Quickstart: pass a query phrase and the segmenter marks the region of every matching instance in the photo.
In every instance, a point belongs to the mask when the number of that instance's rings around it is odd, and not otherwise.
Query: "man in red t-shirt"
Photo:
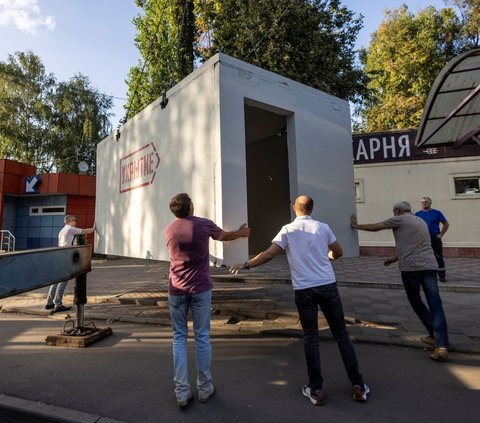
[[[245,223],[236,231],[227,232],[218,227],[213,221],[193,215],[194,209],[192,199],[185,193],[181,193],[174,196],[170,202],[170,208],[176,219],[165,228],[164,234],[170,257],[169,288],[169,307],[172,324],[173,338],[173,352],[175,392],[178,406],[184,407],[193,398],[188,380],[187,339],[188,333],[188,321],[187,316],[190,308],[192,315],[196,349],[197,380],[198,400],[202,402],[207,402],[215,392],[210,371],[211,353],[210,334],[211,300],[212,285],[209,266],[209,238],[219,241],[228,241],[250,236],[250,230]]]

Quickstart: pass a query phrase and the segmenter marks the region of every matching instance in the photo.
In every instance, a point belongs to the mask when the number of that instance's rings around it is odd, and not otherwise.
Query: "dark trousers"
[[[323,381],[321,374],[320,352],[319,347],[318,316],[319,305],[329,325],[332,334],[339,347],[340,352],[348,377],[353,385],[358,385],[363,386],[363,381],[362,376],[359,372],[359,368],[355,350],[346,327],[343,309],[336,283],[306,289],[302,290],[295,290],[295,301],[299,315],[303,331],[303,341],[309,381],[309,386],[311,390],[322,389]]]
[[[431,242],[432,248],[434,252],[435,257],[438,264],[438,269],[437,273],[439,278],[443,279],[447,276],[446,275],[445,265],[443,257],[443,244],[441,239],[436,236],[431,236]]]

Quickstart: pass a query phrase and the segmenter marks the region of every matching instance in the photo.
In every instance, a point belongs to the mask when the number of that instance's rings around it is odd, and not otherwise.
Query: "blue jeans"
[[[191,310],[195,340],[196,352],[197,382],[197,387],[199,396],[207,396],[213,388],[212,378],[210,371],[211,355],[210,332],[211,306],[211,290],[198,293],[194,293],[182,295],[168,295],[169,307],[172,325],[173,337],[173,356],[174,374],[175,392],[178,399],[185,399],[189,397],[191,393],[188,377],[187,342],[188,332],[188,311]]]
[[[447,324],[438,288],[437,277],[437,270],[422,270],[420,271],[402,271],[401,275],[406,294],[411,306],[431,336],[435,339],[437,347],[443,347],[448,348],[449,345]],[[424,303],[420,295],[420,287],[422,287],[428,307]]]
[[[348,377],[353,385],[358,385],[363,386],[363,380],[362,376],[359,372],[359,368],[355,350],[346,327],[343,309],[336,283],[300,290],[295,290],[295,301],[299,315],[303,331],[303,341],[309,381],[309,386],[311,390],[322,389],[323,381],[321,374],[321,369],[319,345],[318,318],[318,307],[320,307],[329,325],[332,334],[339,347],[340,352]]]
[[[63,298],[64,292],[69,281],[64,281],[50,286],[47,298],[47,305],[55,304],[53,306],[58,307],[62,305]]]

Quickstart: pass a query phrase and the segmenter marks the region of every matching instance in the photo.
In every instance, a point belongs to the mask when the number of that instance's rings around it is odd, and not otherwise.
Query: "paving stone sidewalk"
[[[335,270],[351,335],[355,341],[421,347],[427,347],[419,341],[419,336],[424,335],[424,329],[406,300],[397,266],[383,267],[383,258],[375,257],[341,258],[334,263]],[[301,331],[294,302],[287,263],[283,256],[266,265],[232,277],[225,268],[212,268],[214,283],[212,306],[212,336],[239,336],[268,335],[300,337]],[[167,301],[168,263],[134,259],[93,260],[93,270],[88,275],[88,303],[85,308],[85,320],[92,319],[99,325],[115,321],[122,321],[149,324],[170,325]],[[480,314],[478,305],[480,297],[480,259],[447,259],[448,282],[440,286],[449,328],[450,340],[454,351],[480,354]],[[0,300],[1,311],[42,315],[61,320],[75,317],[74,312],[50,315],[44,308],[47,287],[29,293]],[[322,337],[331,337],[328,328],[322,316],[320,322]],[[72,303],[73,283],[67,287],[65,303]]]

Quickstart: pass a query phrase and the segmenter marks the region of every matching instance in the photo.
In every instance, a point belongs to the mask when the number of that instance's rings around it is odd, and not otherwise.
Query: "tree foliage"
[[[128,97],[129,116],[135,114],[166,91],[171,76],[178,81],[192,71],[195,64],[200,64],[216,53],[221,52],[277,73],[348,100],[354,100],[364,91],[362,72],[355,64],[355,40],[362,25],[361,18],[354,18],[353,13],[341,5],[341,0],[255,0],[199,0],[170,2],[166,0],[137,0],[137,5],[143,8],[145,13],[134,20],[139,32],[136,38],[136,44],[142,54],[142,62],[131,69],[128,81],[129,88]]]
[[[480,0],[450,0],[449,3],[457,7],[460,13],[462,21],[462,34],[467,38],[467,48],[472,49],[480,47]]]
[[[182,79],[192,72],[194,65],[194,29],[193,0],[136,0],[136,5],[143,9],[144,13],[134,18],[134,23],[137,28],[138,32],[135,38],[135,45],[139,49],[142,59],[137,65],[131,68],[127,80],[128,87],[126,111],[130,118],[156,99],[169,88],[171,79],[178,81]]]
[[[355,43],[358,33],[362,26],[361,18],[354,18],[353,12],[342,6],[339,0],[324,1],[318,0],[303,1],[279,0],[272,2],[268,0],[211,0],[213,13],[209,14],[209,19],[200,30],[200,36],[207,34],[210,41],[205,50],[201,42],[197,45],[204,59],[219,51],[345,99],[352,100],[361,91],[362,71],[355,66]]]
[[[362,60],[368,81],[368,94],[365,98],[359,113],[362,119],[362,124],[360,129],[367,132],[415,127],[419,124],[427,96],[435,78],[448,61],[467,48],[466,38],[462,36],[462,24],[452,8],[445,8],[439,11],[431,6],[413,15],[405,5],[397,9],[386,11],[385,18],[372,37],[368,50],[363,52]]]
[[[18,52],[9,56],[5,62],[0,62],[0,157],[14,159],[24,163],[34,164],[40,171],[47,171],[51,169],[61,172],[78,173],[78,162],[83,161],[90,165],[89,173],[95,174],[95,162],[96,144],[110,132],[109,111],[112,106],[112,99],[92,87],[87,77],[78,74],[66,82],[58,82],[53,74],[47,73],[39,57],[30,52]]]
[[[51,97],[55,86],[56,80],[52,74],[47,74],[43,65],[38,57],[30,53],[16,53],[15,56],[9,56],[6,62],[0,62],[0,157],[13,158],[25,163],[34,163],[48,158],[49,147],[45,141],[49,139],[50,120],[52,115]]]
[[[88,77],[78,73],[68,81],[58,83],[52,98],[53,108],[51,123],[51,139],[55,165],[58,171],[68,173],[77,173],[79,160],[88,163],[90,174],[95,174],[96,168],[96,145],[111,132],[111,127],[108,110],[112,108],[112,99],[91,87]]]

